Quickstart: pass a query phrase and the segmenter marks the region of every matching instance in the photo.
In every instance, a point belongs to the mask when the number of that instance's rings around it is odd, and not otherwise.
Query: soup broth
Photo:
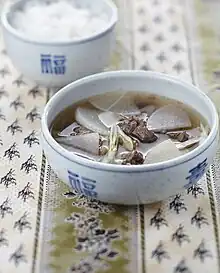
[[[209,128],[206,120],[202,117],[194,110],[180,102],[160,96],[156,96],[149,93],[133,92],[115,92],[117,91],[91,97],[72,105],[57,115],[52,124],[51,129],[51,133],[54,139],[65,149],[79,156],[95,161],[112,164],[131,165],[136,165],[149,164],[166,161],[182,155],[195,148],[202,143],[209,133]]]

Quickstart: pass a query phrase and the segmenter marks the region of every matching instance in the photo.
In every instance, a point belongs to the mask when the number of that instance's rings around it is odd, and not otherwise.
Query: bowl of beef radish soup
[[[46,105],[42,118],[42,145],[46,156],[51,166],[60,179],[79,193],[105,202],[121,204],[144,204],[160,201],[187,189],[200,180],[207,170],[212,161],[217,149],[218,141],[218,117],[215,107],[209,98],[196,87],[177,78],[155,72],[133,71],[114,71],[93,75],[76,81],[68,85],[55,94]]]

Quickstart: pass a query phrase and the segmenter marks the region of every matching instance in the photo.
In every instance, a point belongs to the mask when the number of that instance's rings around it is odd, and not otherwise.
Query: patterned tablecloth
[[[0,197],[0,273],[38,273],[63,273],[67,272],[84,273],[146,273],[158,272],[163,273],[193,273],[220,272],[220,240],[219,236],[220,188],[220,150],[209,171],[198,184],[166,201],[148,206],[119,207],[88,200],[83,196],[70,191],[55,175],[48,164],[39,145],[40,116],[44,106],[53,91],[39,87],[30,82],[14,69],[8,57],[0,34]],[[199,85],[215,101],[217,108],[220,107],[220,24],[219,16],[220,0],[117,0],[120,16],[117,33],[117,46],[109,69],[135,69],[154,70],[172,74]]]

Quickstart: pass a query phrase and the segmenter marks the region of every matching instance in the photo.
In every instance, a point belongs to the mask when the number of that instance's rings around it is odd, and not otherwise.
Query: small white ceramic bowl
[[[3,8],[1,19],[3,29],[3,33],[6,46],[7,52],[12,61],[15,66],[23,75],[41,85],[49,87],[61,87],[79,78],[92,74],[100,72],[109,64],[111,53],[113,49],[115,41],[115,26],[118,19],[117,9],[111,0],[78,0],[81,6],[85,5],[89,5],[94,9],[98,8],[104,10],[109,17],[109,21],[106,28],[97,33],[87,37],[76,40],[69,40],[61,42],[40,42],[27,37],[13,27],[10,22],[12,16],[14,11],[22,7],[27,0],[18,0],[12,4]],[[54,66],[57,56],[61,57],[57,60],[57,64],[61,65],[61,69]]]
[[[50,99],[44,111],[42,118],[42,145],[49,162],[59,178],[71,187],[84,194],[106,202],[113,203],[127,204],[150,203],[162,200],[170,196],[178,193],[189,187],[198,181],[203,175],[212,161],[217,149],[218,143],[218,116],[215,107],[209,98],[195,86],[170,76],[154,72],[132,71],[119,71],[117,72],[107,72],[87,77],[72,83],[62,89]],[[199,146],[190,152],[179,157],[168,161],[154,164],[133,166],[128,166],[107,164],[91,161],[77,156],[61,147],[52,137],[49,129],[56,115],[72,104],[89,97],[93,95],[102,94],[114,90],[130,91],[149,92],[156,95],[160,95],[177,100],[193,108],[206,119],[211,130],[209,135],[205,141]]]

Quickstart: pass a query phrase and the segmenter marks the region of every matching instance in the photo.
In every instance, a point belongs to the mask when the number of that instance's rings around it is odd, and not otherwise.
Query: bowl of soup
[[[145,204],[160,201],[187,189],[200,180],[207,170],[215,155],[218,144],[218,115],[212,102],[203,92],[191,84],[161,73],[138,71],[112,71],[89,76],[71,83],[59,91],[50,99],[45,108],[42,118],[42,145],[46,156],[52,168],[59,178],[77,192],[91,198],[110,203],[125,204]]]
[[[117,8],[111,0],[51,0],[47,1],[35,0],[17,0],[4,7],[1,13],[1,21],[3,29],[3,35],[7,52],[15,67],[25,76],[40,85],[48,87],[62,87],[76,79],[92,74],[100,72],[109,65],[111,54],[114,48],[115,40],[115,27],[118,19]]]

